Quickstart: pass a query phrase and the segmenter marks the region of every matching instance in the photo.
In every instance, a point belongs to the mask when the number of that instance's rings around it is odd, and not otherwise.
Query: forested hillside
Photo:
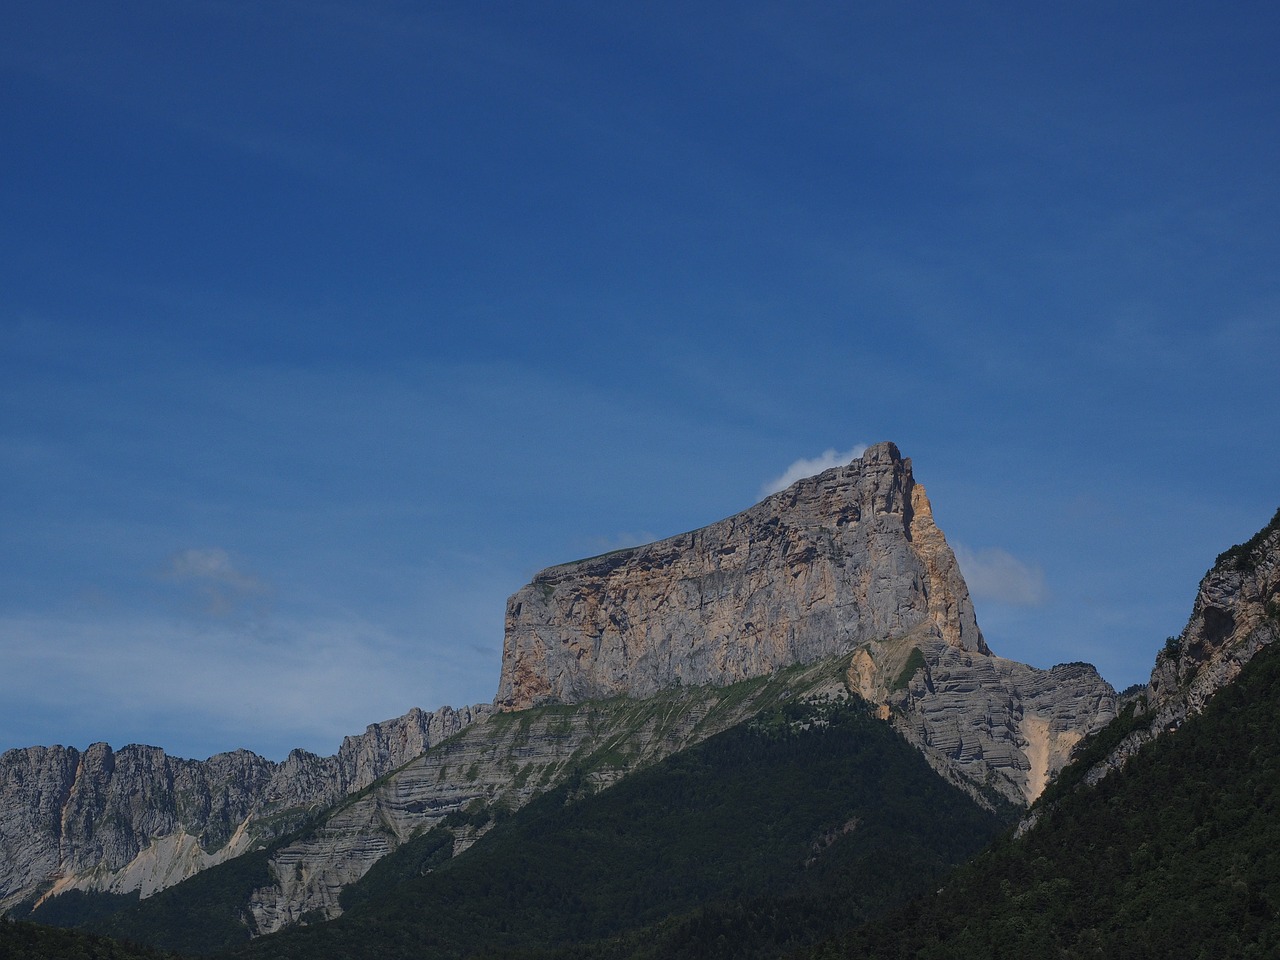
[[[0,960],[173,960],[173,954],[122,943],[103,936],[13,920],[7,917],[0,917]]]
[[[255,940],[236,956],[259,958],[445,958],[533,952],[619,938],[655,924],[664,924],[692,955],[706,956],[705,936],[720,937],[714,926],[677,919],[748,910],[767,900],[786,909],[746,941],[735,936],[735,957],[811,943],[859,919],[870,918],[928,888],[1007,824],[940,779],[913,748],[856,700],[794,705],[772,711],[591,796],[573,779],[502,822],[459,859],[451,860],[452,836],[439,828],[388,858],[345,895],[349,911],[335,922]]]

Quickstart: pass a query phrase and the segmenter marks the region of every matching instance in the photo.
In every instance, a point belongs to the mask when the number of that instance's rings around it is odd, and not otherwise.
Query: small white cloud
[[[974,551],[960,544],[955,544],[954,553],[973,598],[1016,606],[1040,606],[1049,598],[1043,571],[1038,565],[1028,565],[1002,549],[990,548]]]
[[[814,475],[835,467],[846,465],[855,459],[860,458],[867,448],[868,444],[859,444],[842,453],[830,447],[817,457],[809,459],[801,459],[794,462],[778,477],[762,486],[760,496],[765,497],[785,489],[800,479]]]
[[[227,617],[245,608],[258,609],[268,600],[272,592],[270,585],[257,577],[238,569],[227,552],[220,548],[195,548],[185,550],[171,556],[160,577],[195,595],[204,614],[217,617]]]

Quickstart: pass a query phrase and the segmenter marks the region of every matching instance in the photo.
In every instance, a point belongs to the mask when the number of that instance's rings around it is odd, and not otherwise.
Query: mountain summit
[[[989,654],[954,555],[934,522],[925,489],[913,479],[911,464],[891,442],[870,446],[859,459],[798,482],[737,515],[692,532],[542,571],[508,601],[502,673],[495,704],[501,709],[518,710],[548,702],[570,703],[618,695],[641,697],[681,684],[726,684],[852,651],[862,643],[915,635],[932,636],[959,650]]]
[[[929,499],[895,444],[882,441],[848,464],[797,482],[741,513],[689,533],[541,571],[508,601],[502,673],[495,707],[510,712],[550,703],[569,704],[618,696],[642,698],[683,686],[724,685],[831,658],[846,657],[845,688],[872,703],[951,781],[973,792],[1023,805],[1033,802],[1082,737],[1115,717],[1115,693],[1092,667],[1080,663],[1041,670],[992,655],[977,624],[972,601],[951,548],[934,522]]]

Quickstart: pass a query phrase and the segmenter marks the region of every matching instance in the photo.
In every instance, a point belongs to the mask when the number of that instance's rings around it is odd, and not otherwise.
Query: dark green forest
[[[18,922],[7,917],[0,917],[0,960],[175,960],[172,954],[120,942],[103,936],[26,922]]]

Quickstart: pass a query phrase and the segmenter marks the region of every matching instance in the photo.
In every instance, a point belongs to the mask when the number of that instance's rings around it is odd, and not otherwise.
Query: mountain
[[[802,699],[846,696],[840,660],[792,668],[724,688],[696,687],[665,691],[645,701],[622,698],[571,705],[548,705],[514,713],[500,713],[471,725],[408,764],[320,814],[302,829],[254,854],[230,860],[136,904],[80,896],[71,915],[59,917],[60,905],[70,894],[48,900],[32,918],[77,923],[94,913],[128,908],[122,916],[98,927],[124,937],[194,952],[342,915],[345,892],[384,858],[441,827],[450,830],[449,856],[461,855],[490,827],[571,778],[593,793],[618,782],[628,774],[745,722],[760,712]],[[192,908],[207,912],[216,905],[207,925],[193,922]]]
[[[145,895],[131,911],[147,927],[180,921],[155,919],[195,889],[217,889],[219,936],[228,942],[340,916],[344,894],[380,860],[461,815],[469,825],[454,831],[450,853],[460,855],[499,820],[575,776],[597,790],[785,702],[855,694],[920,751],[938,774],[992,812],[1033,801],[1082,737],[1115,717],[1116,695],[1091,666],[1076,664],[1040,670],[993,655],[983,640],[964,581],[912,467],[892,443],[881,443],[847,465],[801,481],[743,513],[689,534],[543,571],[510,599],[496,707],[458,712],[453,736],[408,738],[360,777],[342,780],[332,765],[303,755],[277,768],[211,769],[194,793],[160,761],[106,764],[65,756],[49,787],[33,787],[46,757],[37,754],[0,788],[14,863],[0,892],[10,903],[68,889]],[[66,912],[75,901],[53,896],[41,903],[36,916]],[[101,913],[119,902],[80,897],[78,909]],[[189,812],[194,807],[223,810],[213,829]],[[71,765],[81,772],[82,786],[62,787]],[[163,891],[167,883],[204,867],[201,876]],[[118,849],[103,841],[126,833]]]
[[[1217,692],[1234,680],[1257,653],[1276,640],[1280,627],[1280,510],[1269,523],[1246,542],[1222,552],[1200,582],[1189,621],[1179,637],[1169,637],[1157,656],[1147,688],[1125,712],[1124,720],[1109,727],[1105,741],[1094,743],[1072,774],[1094,783],[1123,765],[1131,755],[1156,737],[1178,728],[1187,718],[1199,714]]]
[[[542,571],[508,601],[501,679],[495,703],[502,709],[520,709],[546,702],[569,703],[618,695],[644,697],[677,684],[720,685],[850,651],[867,642],[915,634],[939,638],[956,649],[990,656],[957,564],[934,520],[924,488],[913,481],[910,464],[890,442],[869,447],[859,461],[800,481],[742,513],[687,534]]]
[[[909,460],[889,442],[872,445],[854,462],[799,481],[743,513],[687,534],[542,571],[508,601],[502,672],[495,704],[505,710],[619,695],[641,697],[682,684],[723,684],[768,673],[782,666],[852,653],[846,681],[852,690],[878,706],[951,782],[1023,804],[1033,801],[1084,734],[1108,723],[1115,715],[1115,693],[1089,665],[1076,664],[1043,671],[992,655],[980,631],[965,582]]]

